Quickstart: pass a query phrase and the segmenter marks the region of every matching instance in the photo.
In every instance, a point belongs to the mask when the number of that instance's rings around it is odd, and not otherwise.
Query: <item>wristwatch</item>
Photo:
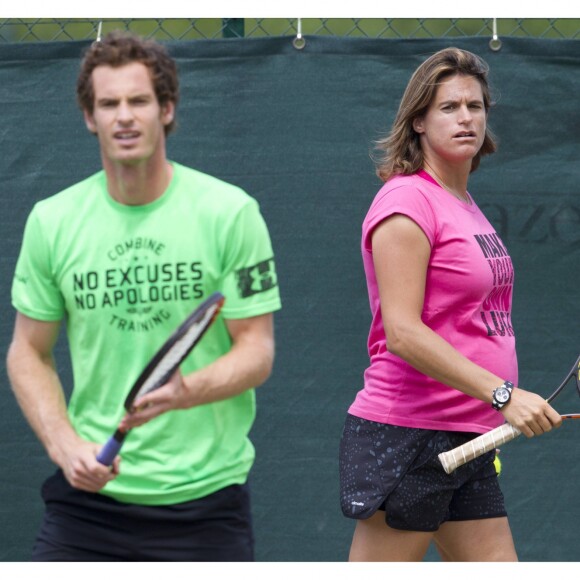
[[[498,411],[504,407],[510,400],[512,391],[514,387],[513,383],[509,381],[505,381],[504,384],[494,390],[492,396],[492,407]]]

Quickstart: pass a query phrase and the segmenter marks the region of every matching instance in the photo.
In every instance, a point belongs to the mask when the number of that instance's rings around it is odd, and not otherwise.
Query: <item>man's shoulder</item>
[[[213,200],[217,201],[221,200],[227,203],[231,203],[237,200],[243,203],[254,199],[240,186],[234,184],[223,179],[184,165],[178,163],[174,163],[175,169],[179,177],[180,186],[187,188],[199,195],[204,195]]]
[[[68,209],[74,210],[79,208],[79,204],[85,202],[90,202],[90,192],[103,181],[103,171],[99,171],[86,178],[81,180],[42,200],[37,203],[35,208],[37,212],[43,212],[47,211],[52,213],[59,210],[64,211]]]

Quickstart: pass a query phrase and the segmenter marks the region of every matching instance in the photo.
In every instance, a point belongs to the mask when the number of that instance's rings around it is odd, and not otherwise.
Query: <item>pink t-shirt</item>
[[[372,232],[377,225],[392,214],[403,214],[414,220],[423,230],[431,245],[422,318],[423,322],[469,359],[504,379],[517,384],[517,361],[511,311],[514,273],[511,260],[504,245],[492,226],[473,201],[469,204],[461,201],[439,186],[424,172],[409,176],[397,176],[389,180],[377,194],[363,223],[362,252],[372,315],[368,344],[370,363],[364,374],[364,387],[356,397],[348,413],[373,421],[416,428],[483,433],[503,423],[503,416],[488,404],[425,376],[388,350],[388,341],[382,323],[379,296],[372,255]]]

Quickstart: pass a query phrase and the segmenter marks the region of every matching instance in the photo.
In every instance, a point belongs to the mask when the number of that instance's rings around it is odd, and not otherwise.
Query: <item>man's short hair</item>
[[[176,64],[163,46],[152,40],[146,40],[132,33],[116,31],[110,33],[102,40],[94,42],[84,54],[77,83],[77,100],[82,110],[93,113],[95,96],[92,81],[92,71],[99,66],[120,67],[135,62],[140,62],[148,68],[158,102],[162,106],[170,102],[176,106],[179,98],[179,88]],[[166,135],[176,127],[174,120],[165,127]]]

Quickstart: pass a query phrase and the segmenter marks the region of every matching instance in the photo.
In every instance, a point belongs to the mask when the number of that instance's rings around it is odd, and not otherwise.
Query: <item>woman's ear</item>
[[[424,132],[424,126],[423,117],[417,117],[413,120],[412,124],[414,131],[419,134]]]

